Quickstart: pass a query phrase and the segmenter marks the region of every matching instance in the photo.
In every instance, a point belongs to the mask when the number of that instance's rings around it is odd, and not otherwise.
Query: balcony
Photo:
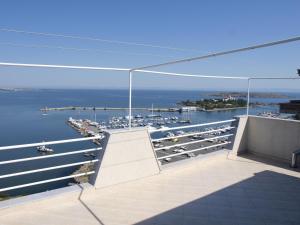
[[[164,166],[156,156],[150,137],[144,129],[134,129],[130,131],[118,131],[111,133],[102,157],[92,184],[82,184],[1,202],[0,218],[1,224],[20,224],[20,220],[25,224],[56,224],[187,224],[299,224],[300,196],[300,175],[299,170],[289,166],[292,152],[300,148],[299,136],[300,130],[300,123],[296,121],[249,116],[239,118],[232,150],[222,149],[187,160],[170,163]],[[121,154],[133,145],[139,154]],[[126,175],[131,170],[130,176]]]

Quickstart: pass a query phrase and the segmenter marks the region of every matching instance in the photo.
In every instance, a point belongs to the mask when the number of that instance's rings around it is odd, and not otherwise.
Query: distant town
[[[230,95],[223,98],[213,99],[205,99],[193,101],[190,100],[182,101],[178,104],[185,107],[194,107],[198,109],[196,110],[206,110],[225,109],[230,109],[237,108],[246,107],[247,103],[247,101],[243,99],[239,98],[233,97]]]
[[[289,96],[285,94],[280,93],[276,93],[260,92],[252,92],[251,94],[250,92],[250,97],[253,98],[289,98]],[[247,92],[217,92],[209,94],[209,96],[225,98],[228,98],[229,96],[235,98],[246,98],[247,96]]]

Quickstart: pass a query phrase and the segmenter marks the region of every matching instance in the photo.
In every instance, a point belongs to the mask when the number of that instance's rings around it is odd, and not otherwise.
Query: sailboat
[[[153,105],[152,103],[151,114],[147,115],[147,118],[157,118],[162,116],[154,114],[154,110]]]
[[[45,109],[42,110],[43,113],[41,114],[44,116],[49,115],[47,113],[48,109],[46,105]]]

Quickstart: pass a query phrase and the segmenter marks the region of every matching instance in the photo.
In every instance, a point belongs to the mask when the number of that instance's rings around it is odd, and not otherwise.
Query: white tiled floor
[[[29,225],[34,224],[41,225],[56,224],[69,225],[77,224],[92,225],[96,224],[115,225],[135,224],[142,225],[154,224],[165,225],[201,224],[260,225],[275,225],[279,224],[296,225],[300,224],[300,176],[299,172],[242,158],[235,160],[227,159],[226,155],[216,156],[216,157],[192,162],[183,167],[170,169],[159,175],[83,194],[81,201],[62,196],[55,199],[32,203],[24,207],[0,211],[0,225]]]

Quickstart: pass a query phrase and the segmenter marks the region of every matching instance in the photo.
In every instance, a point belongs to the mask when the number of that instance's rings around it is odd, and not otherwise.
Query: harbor
[[[206,127],[199,129],[185,129],[177,130],[174,132],[164,132],[163,130],[154,138],[151,134],[153,131],[170,128],[164,124],[169,124],[172,126],[178,126],[178,124],[183,123],[176,117],[162,117],[158,115],[151,114],[144,117],[140,115],[135,115],[132,119],[134,127],[147,127],[152,139],[152,144],[158,158],[162,157],[163,159],[158,162],[162,165],[190,158],[220,150],[226,147],[230,142],[230,132],[235,128],[228,124],[226,125],[211,127]],[[86,119],[73,119],[71,116],[66,122],[83,136],[88,137],[92,137],[99,136],[99,139],[93,140],[94,144],[101,145],[101,140],[106,138],[105,132],[111,129],[128,128],[128,117],[113,117],[107,122],[104,121],[100,122],[93,121]],[[187,152],[186,154],[181,154],[177,156],[176,154]],[[190,121],[184,121],[184,123],[190,123]],[[220,134],[223,138],[219,138]],[[200,152],[199,149],[203,149]]]

